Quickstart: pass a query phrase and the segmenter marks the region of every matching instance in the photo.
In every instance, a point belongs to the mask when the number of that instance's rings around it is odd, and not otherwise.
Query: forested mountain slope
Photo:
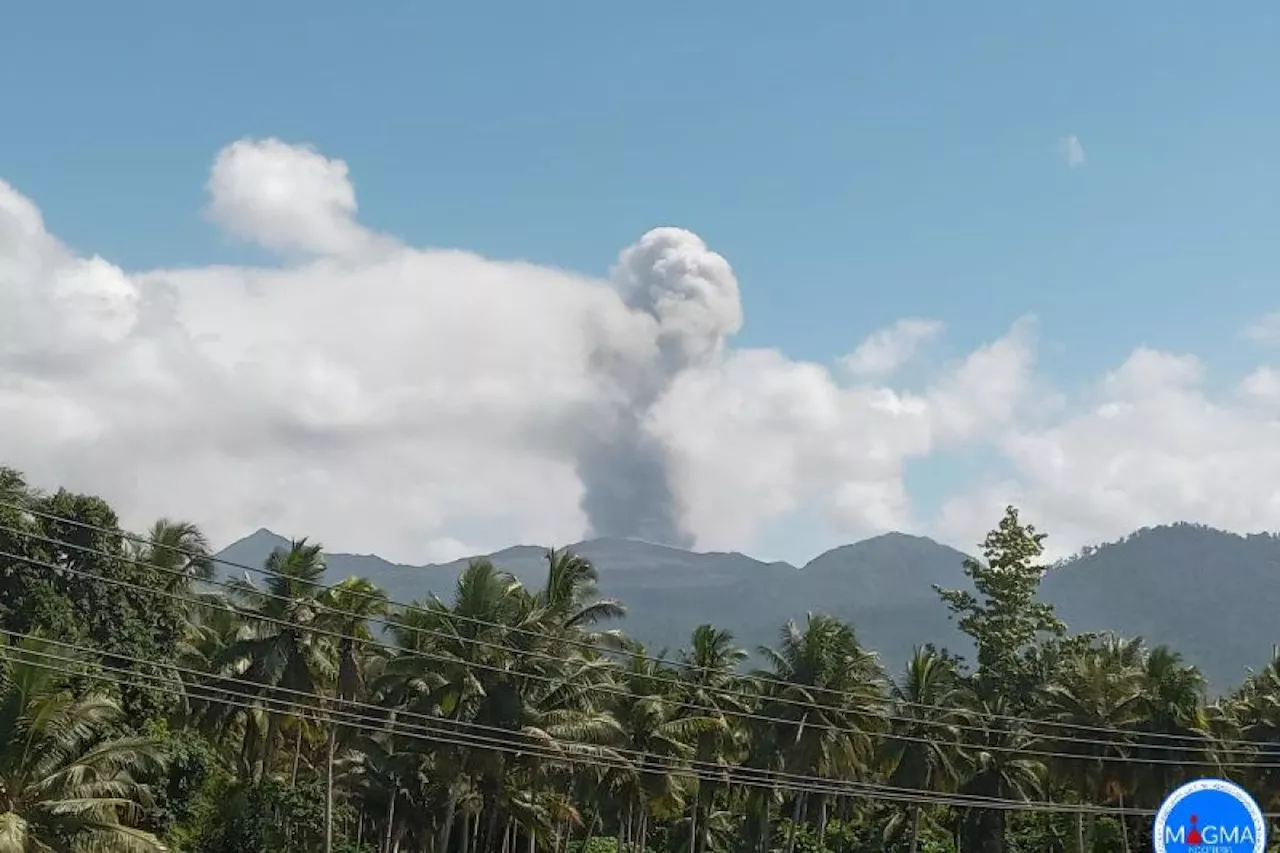
[[[656,648],[677,649],[697,624],[710,623],[729,629],[747,647],[773,642],[780,625],[809,611],[828,612],[852,623],[865,643],[879,651],[890,669],[899,669],[916,643],[929,642],[963,651],[966,646],[931,587],[964,585],[963,553],[923,537],[892,533],[829,550],[799,568],[780,562],[766,563],[738,553],[699,553],[631,540],[597,539],[568,546],[598,567],[604,592],[628,604],[627,633]],[[1173,646],[1202,668],[1213,687],[1237,683],[1247,667],[1263,666],[1280,637],[1280,540],[1270,535],[1243,536],[1188,523],[1141,530],[1118,542],[1092,548],[1049,571],[1041,591],[1073,630],[1110,630]],[[433,592],[447,598],[467,559],[440,565],[411,566],[394,564],[377,557],[334,553],[327,556],[331,581],[350,575],[367,576],[395,600],[408,602]],[[541,583],[545,573],[545,547],[516,546],[485,556],[532,587]],[[257,567],[274,548],[288,546],[284,537],[263,529],[223,550],[220,557]]]

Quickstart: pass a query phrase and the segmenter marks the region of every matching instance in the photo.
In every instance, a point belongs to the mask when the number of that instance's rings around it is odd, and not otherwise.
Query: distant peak
[[[227,546],[226,550],[242,546],[251,546],[256,548],[267,547],[272,549],[288,544],[289,539],[266,528],[262,527],[252,533],[237,540]]]
[[[899,531],[889,531],[863,540],[858,544],[881,541],[896,541],[927,542],[936,544],[935,541],[927,537],[907,533]]]
[[[846,551],[852,549],[864,549],[884,545],[899,545],[912,544],[917,545],[940,546],[938,542],[928,537],[905,533],[898,531],[890,531],[881,534],[830,549],[827,553]]]

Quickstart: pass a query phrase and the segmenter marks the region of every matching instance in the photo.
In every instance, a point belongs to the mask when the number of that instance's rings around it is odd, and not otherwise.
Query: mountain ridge
[[[827,554],[854,548],[877,541],[902,539],[930,543],[944,547],[948,547],[929,537],[897,531],[888,531],[855,542],[834,546],[800,565],[784,560],[763,560],[740,551],[701,551],[657,543],[634,537],[601,537],[579,540],[568,545],[553,547],[574,550],[584,545],[600,543],[621,543],[639,545],[648,548],[698,556],[715,557],[744,558],[761,565],[786,567],[802,570]],[[497,555],[516,550],[533,549],[544,552],[553,546],[534,545],[525,543],[512,545],[491,553],[471,555],[439,563],[404,563],[388,560],[374,553],[332,552],[344,556],[362,558],[374,558],[390,564],[410,568],[426,568],[451,564],[460,560],[489,559]],[[270,539],[282,546],[287,546],[291,539],[266,527],[260,527],[255,531],[232,542],[219,551],[220,556],[255,539]]]
[[[680,648],[696,625],[707,622],[730,630],[745,648],[772,643],[787,619],[802,619],[807,611],[824,611],[848,621],[894,672],[903,665],[913,646],[929,642],[966,654],[971,644],[958,632],[933,587],[968,587],[962,566],[967,554],[923,536],[894,531],[826,550],[799,567],[784,561],[766,562],[739,552],[698,552],[631,539],[589,539],[565,546],[592,562],[598,568],[602,594],[622,600],[629,608],[622,626],[630,635],[654,648]],[[1042,583],[1042,598],[1053,604],[1072,630],[1110,630],[1170,646],[1200,667],[1213,687],[1224,689],[1239,681],[1247,668],[1265,664],[1280,631],[1272,628],[1273,614],[1280,611],[1280,538],[1272,534],[1239,534],[1199,525],[1181,523],[1143,528],[1115,541],[1087,548],[1050,566]],[[545,577],[545,546],[516,545],[485,555],[419,566],[391,562],[374,554],[326,553],[329,581],[352,575],[365,576],[383,588],[392,600],[406,602],[434,594],[448,598],[459,574],[472,559],[488,559],[530,586],[540,586]],[[256,568],[276,547],[287,547],[288,539],[263,527],[219,551],[218,558]],[[1237,590],[1229,619],[1186,618],[1187,612],[1201,612],[1197,596],[1208,580],[1219,590]]]

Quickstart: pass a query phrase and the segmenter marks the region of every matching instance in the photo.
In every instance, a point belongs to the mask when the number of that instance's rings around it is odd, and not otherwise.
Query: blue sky
[[[452,247],[603,274],[624,245],[655,224],[689,227],[732,262],[741,284],[747,322],[737,344],[779,347],[794,358],[831,362],[873,330],[905,316],[944,320],[947,349],[961,355],[1027,313],[1039,317],[1041,369],[1066,387],[1094,380],[1140,344],[1200,354],[1221,382],[1236,381],[1254,361],[1238,330],[1251,319],[1277,308],[1275,271],[1280,268],[1280,114],[1273,108],[1280,71],[1280,8],[1274,4],[1026,3],[571,3],[70,3],[12,3],[0,28],[0,174],[39,204],[53,234],[130,269],[257,260],[254,250],[231,242],[204,219],[204,182],[214,153],[236,138],[272,136],[309,144],[350,164],[364,223],[418,245]],[[1070,169],[1056,147],[1068,135],[1078,136],[1087,160]],[[952,462],[932,463],[933,478],[946,479]]]
[[[1280,72],[1280,8],[1259,2],[1212,7],[1195,4],[809,3],[788,12],[776,4],[426,3],[72,3],[52,1],[10,7],[0,44],[0,90],[6,119],[0,139],[0,171],[42,206],[54,232],[131,267],[224,260],[237,254],[200,216],[203,177],[212,154],[235,137],[272,135],[310,143],[350,163],[366,221],[416,242],[603,272],[621,246],[655,223],[689,226],[734,263],[742,283],[748,321],[740,342],[780,346],[797,357],[828,359],[850,348],[868,330],[913,313],[944,319],[959,347],[993,335],[1024,311],[1042,318],[1046,361],[1056,373],[1092,375],[1140,341],[1175,347],[1210,341],[1230,369],[1236,330],[1245,317],[1273,307],[1280,207],[1280,117],[1269,107]],[[1084,168],[1068,169],[1054,154],[1057,139],[1076,133],[1089,157]]]

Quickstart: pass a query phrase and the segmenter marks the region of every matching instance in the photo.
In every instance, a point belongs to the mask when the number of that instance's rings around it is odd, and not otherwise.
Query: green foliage
[[[384,853],[388,849],[450,853],[553,851],[659,853],[955,853],[958,834],[964,853],[1078,853],[1078,837],[1090,853],[1140,853],[1146,826],[1131,822],[1127,849],[1119,820],[1020,810],[954,809],[927,800],[950,794],[1150,808],[1187,776],[1224,772],[1245,783],[1270,807],[1280,802],[1280,774],[1257,753],[1223,746],[1228,739],[1280,742],[1280,656],[1220,703],[1207,704],[1201,675],[1170,650],[1105,635],[1069,636],[1049,606],[1037,600],[1044,536],[1010,509],[984,542],[983,560],[964,563],[972,590],[936,590],[978,649],[974,666],[927,644],[889,671],[849,624],[819,612],[783,627],[775,647],[758,650],[764,668],[744,674],[747,654],[726,630],[699,625],[672,665],[609,628],[626,610],[599,593],[597,567],[567,551],[548,552],[545,584],[533,590],[485,560],[463,571],[450,601],[432,597],[393,611],[383,592],[359,577],[325,588],[323,548],[300,538],[269,558],[266,581],[211,595],[199,585],[213,577],[206,539],[195,525],[162,518],[139,544],[121,530],[112,507],[95,496],[33,491],[17,472],[0,468],[0,502],[21,502],[33,513],[0,506],[0,550],[17,557],[0,557],[0,629],[39,636],[5,649],[0,667],[0,849],[155,850],[158,837],[178,853]],[[788,791],[788,775],[888,786],[920,794],[911,802]],[[36,654],[67,654],[56,642],[91,646],[98,654],[49,666]],[[1102,733],[1088,742],[1045,724],[1062,723]],[[459,738],[473,726],[518,748]],[[160,676],[159,686],[130,677],[115,685],[111,670]],[[382,648],[382,617],[391,619],[396,648]],[[1189,745],[1150,746],[1150,735],[1183,737]],[[1133,762],[1138,747],[1164,761]]]
[[[323,847],[324,794],[316,784],[292,786],[282,781],[269,778],[253,784],[245,785],[232,783],[215,792],[219,807],[214,813],[214,819],[206,822],[203,834],[195,840],[193,850],[197,853],[313,853]]]
[[[166,757],[166,773],[152,784],[154,803],[141,823],[145,828],[183,849],[191,842],[186,828],[199,823],[213,798],[230,779],[220,765],[215,747],[197,731],[189,729],[171,730],[162,720],[147,725],[147,734],[157,740]]]
[[[120,707],[113,699],[91,692],[73,693],[64,672],[78,667],[77,661],[67,660],[61,672],[46,663],[58,647],[36,636],[5,648],[0,656],[0,838],[6,851],[79,849],[123,850],[160,852],[163,848],[154,835],[138,831],[120,819],[123,813],[140,812],[152,805],[148,782],[164,775],[164,753],[155,739],[122,737],[123,719]]]
[[[796,853],[904,853],[908,850],[909,838],[905,835],[897,835],[886,842],[885,829],[892,816],[891,810],[870,808],[853,820],[830,820],[826,826],[822,844],[818,843],[817,827],[807,821],[797,827],[795,842]],[[922,828],[918,841],[917,853],[954,853],[954,843],[950,833],[931,823],[925,823]],[[779,821],[774,843],[775,848],[784,849],[791,825],[790,820]]]
[[[18,497],[40,515],[22,513],[0,506],[0,523],[12,530],[0,530],[0,550],[28,559],[0,559],[0,629],[20,633],[38,631],[71,643],[87,643],[103,653],[103,664],[153,676],[166,674],[162,662],[174,659],[186,620],[182,602],[164,594],[171,588],[170,578],[152,566],[148,554],[131,550],[112,508],[100,498],[60,490],[49,496],[34,492],[12,471],[2,472],[6,495]],[[118,688],[129,721],[140,724],[165,714],[171,700],[149,680],[127,681]],[[157,663],[135,664],[134,659]]]
[[[568,848],[569,853],[616,853],[617,849],[617,844],[616,840],[611,838],[595,837],[590,842],[580,841],[576,841],[571,843]]]
[[[1035,652],[1038,641],[1046,637],[1062,637],[1066,626],[1055,616],[1051,605],[1035,599],[1045,568],[1036,561],[1043,555],[1045,534],[1037,532],[1033,525],[1021,523],[1017,509],[1010,506],[998,527],[987,535],[983,543],[984,562],[968,558],[964,563],[964,572],[972,581],[975,591],[935,588],[946,605],[958,619],[958,628],[974,639],[977,650],[976,687],[984,697],[1002,696],[1019,704],[1029,697],[1035,680],[1028,661]]]

